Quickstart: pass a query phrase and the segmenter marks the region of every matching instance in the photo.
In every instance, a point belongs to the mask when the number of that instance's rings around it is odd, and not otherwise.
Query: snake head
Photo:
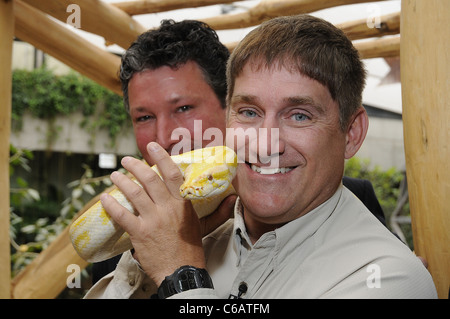
[[[180,187],[180,193],[183,198],[191,200],[215,196],[220,194],[229,188],[236,172],[237,160],[235,153],[226,147],[221,147],[220,152],[216,147],[213,153],[208,156],[203,155],[203,161],[191,163],[185,170],[184,175],[185,181]]]

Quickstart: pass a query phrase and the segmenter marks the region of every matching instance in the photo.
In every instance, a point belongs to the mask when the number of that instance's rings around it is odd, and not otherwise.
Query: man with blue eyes
[[[239,196],[234,207],[234,219],[229,219],[207,236],[189,202],[183,201],[177,193],[182,177],[166,151],[174,147],[173,139],[146,134],[145,126],[153,126],[156,118],[165,120],[154,129],[158,133],[170,129],[172,123],[181,124],[180,117],[194,111],[197,103],[185,100],[183,92],[159,100],[171,110],[157,115],[147,107],[148,99],[144,96],[136,101],[132,96],[151,87],[148,96],[171,85],[174,69],[168,70],[152,85],[137,85],[135,94],[131,77],[129,86],[130,112],[136,133],[154,137],[154,142],[139,146],[147,162],[157,164],[166,181],[154,177],[152,171],[139,160],[128,157],[122,161],[123,166],[140,180],[146,191],[130,199],[140,216],[134,216],[107,194],[100,198],[106,210],[130,235],[135,252],[122,257],[117,272],[105,277],[87,294],[89,298],[254,298],[436,298],[436,292],[430,275],[422,264],[405,245],[392,235],[342,183],[344,160],[353,156],[362,144],[368,127],[368,117],[360,102],[366,74],[356,50],[342,32],[323,20],[306,15],[272,19],[249,33],[233,52],[227,66],[227,108],[225,112],[227,130],[265,130],[269,133],[257,147],[246,144],[245,162],[238,165],[237,175],[233,183]],[[110,178],[126,195],[136,193],[136,185],[122,174],[113,173]],[[271,161],[260,160],[265,156],[276,158],[278,165],[274,170]]]

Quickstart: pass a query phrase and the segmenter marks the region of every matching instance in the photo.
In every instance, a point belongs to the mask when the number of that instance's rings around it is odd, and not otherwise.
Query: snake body
[[[237,158],[234,151],[225,146],[219,146],[200,149],[178,155],[170,156],[177,165],[184,176],[184,182],[180,187],[180,195],[184,198],[190,200],[199,218],[206,216],[214,211],[225,197],[236,192],[231,183],[235,175],[237,164]],[[73,245],[79,256],[89,262],[98,262],[112,257],[132,248],[129,236],[119,225],[112,220],[103,207],[100,200],[72,223],[69,234]],[[132,205],[121,191],[115,187],[109,194],[132,213],[135,213]],[[156,166],[151,167],[159,174]],[[134,179],[138,185],[140,183]]]

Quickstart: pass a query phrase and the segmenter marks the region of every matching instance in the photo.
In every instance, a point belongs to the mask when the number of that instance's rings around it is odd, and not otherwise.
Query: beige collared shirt
[[[379,222],[349,190],[341,186],[329,200],[307,214],[273,231],[266,233],[253,245],[247,236],[239,199],[235,208],[235,217],[204,238],[204,245],[208,271],[214,283],[214,289],[195,289],[175,295],[172,298],[226,298],[239,295],[239,286],[245,285],[247,289],[241,298],[437,298],[436,291],[430,274],[416,256],[397,238]],[[139,268],[129,252],[122,256],[116,270],[103,278],[87,293],[86,298],[148,298],[156,292],[156,286]]]

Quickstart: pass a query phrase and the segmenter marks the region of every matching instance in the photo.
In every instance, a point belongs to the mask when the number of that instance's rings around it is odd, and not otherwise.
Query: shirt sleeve
[[[138,264],[132,256],[131,252],[127,251],[122,256],[115,270],[98,281],[87,293],[84,297],[86,299],[118,299],[141,298],[149,298],[152,294],[156,293],[157,287],[153,282],[141,269]]]

